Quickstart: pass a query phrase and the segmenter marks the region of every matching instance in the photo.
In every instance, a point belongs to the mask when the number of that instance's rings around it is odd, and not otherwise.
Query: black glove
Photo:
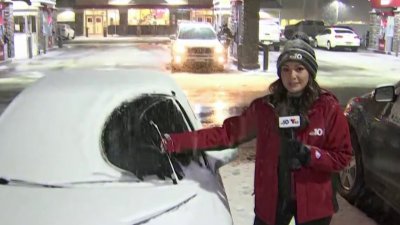
[[[296,140],[290,139],[288,141],[289,150],[288,148],[289,156],[289,165],[290,169],[295,170],[297,170],[304,166],[310,165],[309,164],[311,160],[311,152],[309,148],[302,143]]]

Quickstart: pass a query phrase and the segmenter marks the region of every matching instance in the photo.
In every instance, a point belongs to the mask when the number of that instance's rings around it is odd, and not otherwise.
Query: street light
[[[335,0],[331,3],[331,7],[332,5],[335,9],[335,14],[336,12],[335,19],[335,23],[338,23],[339,21],[339,15],[340,17],[339,13],[341,9],[342,8],[347,6],[341,1],[339,0]],[[354,8],[354,6],[351,7]]]
[[[336,0],[334,0],[333,4],[336,10],[336,16],[335,23],[337,24],[339,19],[339,15],[340,1]]]

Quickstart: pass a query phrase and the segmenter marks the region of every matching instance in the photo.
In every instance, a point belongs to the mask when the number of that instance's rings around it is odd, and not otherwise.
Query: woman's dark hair
[[[294,103],[295,102],[290,100],[296,98],[289,98],[287,90],[284,86],[281,79],[279,79],[274,82],[269,86],[269,90],[271,94],[271,103],[274,105],[279,116],[286,116],[295,114],[299,113],[301,117],[305,119],[304,123],[302,123],[302,128],[307,125],[309,120],[308,115],[308,111],[311,107],[315,100],[319,97],[322,92],[322,89],[316,81],[310,78],[301,96],[297,98],[298,102]]]

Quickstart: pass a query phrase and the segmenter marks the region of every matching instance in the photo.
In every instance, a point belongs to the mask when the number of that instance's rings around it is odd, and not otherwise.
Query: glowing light
[[[222,46],[217,46],[215,49],[215,53],[220,54],[224,52],[224,47]]]
[[[57,15],[57,21],[60,22],[75,22],[75,13],[71,10],[67,10],[63,12],[62,12]]]
[[[110,3],[108,4],[113,5],[127,5],[131,3],[131,0],[112,0],[108,2]]]
[[[195,104],[194,107],[194,113],[197,115],[201,113],[201,108],[202,108],[200,104]]]
[[[218,101],[214,103],[214,112],[215,112],[213,116],[215,124],[222,124],[224,120],[225,120],[227,116],[226,105],[224,102]]]
[[[180,56],[175,56],[175,63],[179,64],[182,63],[182,57]]]
[[[218,59],[218,63],[223,64],[225,62],[225,58],[223,56],[219,56]]]
[[[188,1],[186,0],[166,0],[166,2],[170,5],[175,5],[188,4]]]
[[[185,46],[181,45],[174,45],[174,51],[177,53],[182,54],[186,52],[186,50]]]

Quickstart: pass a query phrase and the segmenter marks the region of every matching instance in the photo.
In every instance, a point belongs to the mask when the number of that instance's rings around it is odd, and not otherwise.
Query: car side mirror
[[[395,89],[393,85],[388,85],[390,86],[385,86],[377,87],[374,91],[373,97],[376,102],[393,102],[395,99]]]
[[[231,162],[237,158],[238,156],[238,149],[236,148],[230,148],[232,149],[228,149],[216,151],[208,151],[206,152],[208,163],[211,169],[215,174],[219,168]]]
[[[169,39],[170,37],[170,40],[176,40],[176,35],[170,35]]]

